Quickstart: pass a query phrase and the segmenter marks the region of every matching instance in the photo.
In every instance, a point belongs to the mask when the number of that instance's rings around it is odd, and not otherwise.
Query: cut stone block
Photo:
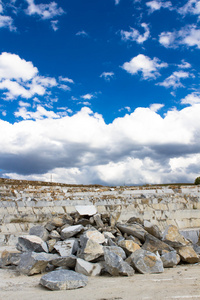
[[[80,205],[82,206],[75,206],[76,211],[80,214],[79,215],[83,216],[84,215],[92,216],[96,214],[97,212],[97,210],[95,206],[93,205],[82,205],[84,206]]]

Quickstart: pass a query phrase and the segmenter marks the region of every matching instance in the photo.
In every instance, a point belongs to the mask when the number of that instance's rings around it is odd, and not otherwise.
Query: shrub
[[[197,177],[195,180],[194,184],[197,185],[199,185],[200,183],[200,177]]]

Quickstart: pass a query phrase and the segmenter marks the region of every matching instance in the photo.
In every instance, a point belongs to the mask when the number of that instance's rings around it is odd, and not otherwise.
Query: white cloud
[[[41,120],[45,118],[51,119],[58,118],[59,118],[59,115],[56,114],[52,111],[48,111],[43,107],[41,105],[37,105],[37,110],[35,112],[29,111],[27,110],[26,105],[21,105],[21,106],[17,112],[15,112],[15,117],[19,118],[20,117],[24,119],[25,120],[31,119],[38,120],[38,119]]]
[[[182,60],[180,65],[179,63],[177,66],[182,69],[187,69],[192,67],[190,63],[189,63],[184,60]]]
[[[179,30],[180,31],[166,32],[162,32],[159,37],[159,41],[164,47],[169,48],[175,48],[179,46],[179,45],[194,46],[195,46],[200,49],[200,29],[198,29],[196,25],[188,25]]]
[[[59,81],[64,81],[65,82],[74,84],[74,81],[71,79],[67,77],[65,77],[59,76]]]
[[[103,72],[100,76],[100,77],[105,79],[106,81],[110,81],[111,78],[113,78],[114,74],[113,72]]]
[[[16,31],[16,27],[14,25],[12,17],[3,15],[0,15],[0,28],[7,28],[11,31]]]
[[[167,88],[173,87],[171,88],[175,89],[180,87],[184,87],[185,86],[181,83],[181,79],[185,79],[190,77],[194,77],[194,75],[188,72],[180,71],[176,71],[171,74],[173,75],[171,75],[162,82],[160,83],[158,83],[158,85],[163,86]]]
[[[38,105],[35,112],[27,111],[27,108],[22,106],[16,115],[25,119],[12,124],[0,119],[0,161],[3,174],[14,178],[49,180],[49,174],[53,173],[54,180],[71,183],[133,184],[193,181],[198,174],[200,161],[199,149],[200,137],[200,104],[196,103],[181,110],[168,111],[164,118],[155,112],[159,105],[148,108],[138,108],[132,113],[116,119],[111,123],[107,125],[101,115],[94,113],[88,108],[83,108],[74,115],[61,117],[53,112],[45,109]]]
[[[120,2],[120,0],[115,0],[115,5],[118,5]]]
[[[130,62],[125,62],[122,67],[125,70],[129,73],[133,75],[138,73],[141,72],[143,77],[143,79],[154,79],[159,76],[160,76],[160,74],[158,70],[160,69],[168,66],[167,63],[160,62],[160,60],[159,59],[155,57],[152,59],[147,56],[143,55],[144,54],[139,54],[139,55],[133,58],[132,58]]]
[[[192,105],[196,104],[200,104],[200,93],[194,92],[190,94],[185,97],[186,98],[181,99],[181,104],[188,104]]]
[[[184,15],[188,14],[199,15],[200,13],[200,1],[198,0],[189,0],[185,5],[178,9],[178,11],[179,13]]]
[[[52,28],[55,32],[56,31],[59,29],[58,24],[58,20],[52,20],[51,23]]]
[[[28,8],[26,9],[26,13],[29,15],[37,15],[41,17],[43,19],[51,19],[57,16],[64,14],[64,10],[60,7],[58,7],[56,2],[51,2],[48,4],[35,4],[34,0],[26,0],[26,1],[28,4]]]
[[[172,5],[171,1],[167,1],[153,0],[154,1],[150,1],[146,3],[147,7],[149,7],[149,12],[152,13],[155,11],[162,9],[160,8],[165,8],[172,9]]]
[[[90,93],[86,94],[80,97],[83,98],[85,100],[90,100],[95,97],[93,94],[88,94]]]
[[[163,105],[165,104],[154,103],[150,105],[150,110],[154,112],[156,112],[165,106]]]
[[[141,26],[142,27],[144,28],[144,34],[140,34],[140,33],[137,29],[133,28],[130,28],[130,31],[126,31],[122,30],[120,32],[122,40],[127,41],[135,41],[139,44],[141,44],[145,42],[150,36],[150,32],[148,24],[144,23],[142,23]]]
[[[77,31],[76,36],[88,37],[89,36],[88,33],[83,30],[78,32]]]
[[[57,86],[57,82],[55,78],[42,76],[39,73],[38,69],[34,66],[32,62],[21,59],[18,55],[4,52],[0,56],[0,90],[4,90],[4,95],[6,100],[12,100],[20,96],[23,98],[28,99],[36,95],[44,95],[48,89],[52,88]]]

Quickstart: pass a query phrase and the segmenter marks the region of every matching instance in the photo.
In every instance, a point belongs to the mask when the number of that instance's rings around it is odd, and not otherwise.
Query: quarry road
[[[169,299],[200,299],[200,263],[193,265],[181,265],[174,268],[165,269],[164,273],[158,274],[136,274],[131,277],[90,277],[87,286],[83,288],[75,290],[57,291],[50,291],[39,285],[39,282],[41,275],[29,276],[30,277],[17,274],[17,272],[12,270],[0,269],[0,300],[72,300],[139,300],[154,299],[158,300]]]

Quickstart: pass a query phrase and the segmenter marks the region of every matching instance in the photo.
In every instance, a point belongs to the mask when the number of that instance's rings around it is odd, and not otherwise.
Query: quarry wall
[[[167,224],[173,224],[177,226],[181,229],[190,228],[200,228],[200,186],[186,185],[153,186],[135,187],[122,186],[120,187],[94,186],[76,186],[60,184],[11,180],[5,179],[0,179],[0,243],[2,244],[15,242],[15,237],[23,232],[28,232],[31,226],[36,223],[42,223],[46,222],[54,216],[61,216],[67,213],[71,213],[76,211],[75,206],[80,205],[95,205],[99,213],[110,213],[113,217],[119,221],[126,221],[132,217],[138,218],[142,220],[147,220],[159,226],[163,230]]]

